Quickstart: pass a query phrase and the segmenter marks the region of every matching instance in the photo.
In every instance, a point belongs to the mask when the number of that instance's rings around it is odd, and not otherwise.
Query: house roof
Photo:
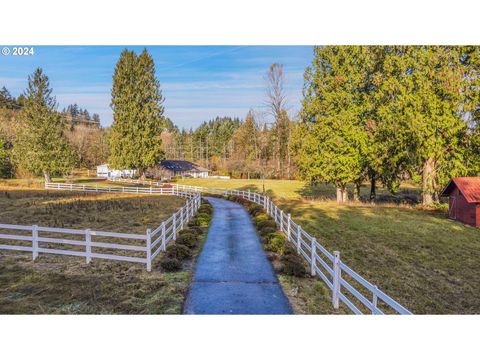
[[[447,185],[442,192],[440,196],[449,196],[452,191],[453,191],[456,186],[465,198],[468,203],[480,203],[480,177],[459,177],[451,179]]]
[[[161,161],[160,166],[166,169],[173,171],[181,171],[202,172],[208,172],[209,170],[198,165],[188,161],[178,160],[165,160]]]

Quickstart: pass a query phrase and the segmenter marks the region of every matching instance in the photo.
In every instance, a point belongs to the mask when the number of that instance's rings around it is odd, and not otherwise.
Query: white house
[[[204,178],[208,178],[209,170],[198,165],[187,161],[179,160],[163,160],[158,167],[158,170],[163,173],[166,177],[173,177],[178,176],[183,177]]]
[[[129,178],[134,177],[136,173],[136,169],[123,169],[121,170],[111,169],[108,164],[104,164],[97,166],[97,177],[106,178]]]

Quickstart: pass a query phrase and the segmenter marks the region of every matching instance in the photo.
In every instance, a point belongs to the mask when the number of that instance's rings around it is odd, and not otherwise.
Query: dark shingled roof
[[[205,168],[199,166],[193,163],[188,161],[178,160],[162,160],[159,166],[172,171],[181,171],[202,172],[208,172],[209,170]]]
[[[447,185],[443,191],[442,190],[441,196],[449,196],[455,187],[456,186],[465,198],[468,203],[480,203],[480,177],[458,177],[452,179]]]

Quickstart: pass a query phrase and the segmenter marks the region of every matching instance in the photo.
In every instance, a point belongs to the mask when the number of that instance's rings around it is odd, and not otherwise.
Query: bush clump
[[[186,229],[181,230],[178,232],[178,236],[181,237],[183,235],[189,234],[196,235],[196,231],[195,231],[190,228],[186,228]]]
[[[286,275],[290,275],[298,277],[306,277],[306,270],[303,262],[301,258],[297,254],[293,253],[289,253],[282,256],[281,259],[283,266],[282,272]]]
[[[288,243],[286,238],[284,234],[279,231],[277,231],[267,240],[266,245],[267,249],[281,255],[285,254]]]
[[[262,206],[257,204],[252,204],[248,206],[248,213],[249,211],[250,215],[255,216],[258,214],[264,213],[264,210]]]
[[[187,232],[189,233],[184,233],[178,236],[176,242],[177,244],[186,246],[190,249],[196,248],[195,247],[197,243],[197,237],[198,235],[192,232]]]
[[[199,226],[201,226],[205,227],[209,225],[211,218],[211,216],[207,214],[203,213],[201,213],[197,215],[197,219],[199,224]]]
[[[188,225],[189,228],[197,227],[200,226],[200,222],[199,222],[198,218],[194,218],[190,220],[187,225]]]
[[[202,205],[198,210],[199,215],[200,214],[203,214],[212,215],[213,211],[213,209],[209,206]]]
[[[257,227],[260,230],[266,227],[274,228],[278,227],[277,226],[276,222],[272,219],[268,219],[266,220],[265,220],[258,222]]]
[[[184,260],[192,256],[192,252],[187,246],[180,244],[176,243],[167,248],[166,253],[166,257],[174,258],[175,259],[180,260],[178,261]]]
[[[253,220],[256,225],[257,225],[261,222],[266,220],[270,220],[270,218],[267,214],[261,213],[256,215]]]
[[[196,235],[199,235],[203,234],[204,230],[200,227],[198,226],[192,226],[191,228],[190,226],[188,230],[192,233]]]
[[[271,234],[275,233],[276,231],[276,227],[265,227],[259,230],[259,234],[264,238],[269,238]]]
[[[178,259],[167,257],[162,257],[160,260],[160,266],[164,271],[168,272],[172,272],[180,270],[182,268],[182,264]]]

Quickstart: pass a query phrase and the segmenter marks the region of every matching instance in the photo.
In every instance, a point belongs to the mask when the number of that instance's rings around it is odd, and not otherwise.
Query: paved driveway
[[[214,213],[207,238],[202,251],[199,257],[190,291],[186,301],[184,312],[188,314],[288,314],[292,313],[291,307],[278,282],[276,275],[261,246],[260,241],[249,215],[243,206],[223,199],[207,197],[214,209]]]

